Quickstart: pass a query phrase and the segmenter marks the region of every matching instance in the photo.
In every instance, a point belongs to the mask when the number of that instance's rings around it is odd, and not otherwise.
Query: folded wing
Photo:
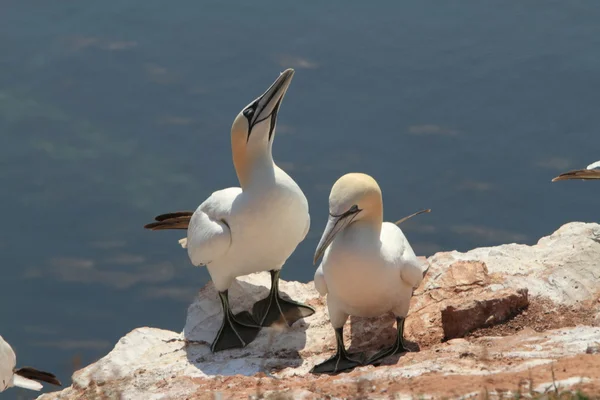
[[[230,248],[232,239],[230,228],[227,221],[231,213],[234,200],[241,194],[241,188],[229,188],[215,192],[204,202],[197,209],[192,216],[189,222],[187,239],[184,243],[181,239],[180,244],[188,249],[188,254],[192,263],[197,266],[206,265],[224,256]]]
[[[327,286],[325,280],[323,271],[322,264],[321,264],[316,271],[314,277],[314,284],[316,289],[319,293],[321,296],[325,296],[328,292]]]
[[[417,288],[422,281],[427,268],[423,261],[416,256],[406,237],[400,228],[394,224],[385,221],[382,227],[384,231],[381,236],[386,238],[386,244],[389,244],[389,248],[394,248],[393,253],[396,257],[400,275],[400,279],[413,288]]]

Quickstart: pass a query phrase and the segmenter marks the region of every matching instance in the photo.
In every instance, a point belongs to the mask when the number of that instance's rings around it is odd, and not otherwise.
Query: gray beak
[[[274,124],[280,104],[290,84],[294,74],[294,70],[290,68],[285,70],[265,92],[253,102],[254,108],[254,112],[250,120],[250,127],[254,126],[255,124],[264,120],[271,116],[273,116],[272,124]]]
[[[330,215],[326,226],[315,253],[313,261],[314,265],[322,257],[328,247],[333,241],[336,235],[352,222],[352,221],[361,210],[355,205],[341,215]]]

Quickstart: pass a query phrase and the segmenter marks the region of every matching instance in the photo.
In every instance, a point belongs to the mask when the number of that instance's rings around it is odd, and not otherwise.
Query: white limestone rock
[[[39,396],[43,400],[97,398],[150,399],[212,398],[217,391],[225,398],[246,398],[257,390],[280,392],[296,398],[319,398],[328,393],[343,398],[352,384],[368,378],[380,392],[372,392],[368,398],[388,398],[392,385],[402,379],[424,383],[433,376],[472,379],[479,376],[498,377],[538,368],[547,368],[547,364],[575,357],[589,357],[584,360],[599,367],[573,371],[573,376],[560,376],[561,384],[571,384],[581,377],[587,385],[595,384],[600,388],[600,354],[585,354],[600,342],[600,328],[592,326],[571,327],[539,333],[526,329],[513,336],[455,339],[391,360],[391,365],[360,367],[350,373],[331,377],[315,376],[308,373],[312,366],[330,356],[336,347],[333,332],[329,323],[324,300],[319,297],[311,282],[306,284],[281,281],[280,290],[295,300],[307,303],[317,309],[316,314],[298,322],[291,328],[264,328],[255,341],[245,348],[211,354],[209,347],[221,322],[220,304],[212,284],[208,284],[189,307],[186,324],[182,333],[144,327],[136,329],[121,339],[108,355],[74,374],[72,386],[61,391]],[[435,292],[443,289],[444,296],[469,297],[469,284],[482,292],[502,289],[528,287],[530,296],[541,296],[563,305],[575,305],[579,301],[594,301],[600,293],[600,224],[569,223],[533,246],[512,244],[475,249],[465,253],[453,252],[439,253],[429,258],[431,266],[428,277],[415,294],[415,303],[434,310]],[[377,350],[384,342],[394,338],[393,318],[387,316],[374,320],[352,319],[346,328],[346,343],[353,349]],[[254,302],[266,296],[270,285],[269,273],[263,273],[240,278],[230,290],[230,300],[235,312],[249,310]],[[484,262],[487,269],[466,269],[463,275],[443,276],[457,261]],[[416,309],[413,304],[407,326],[420,326],[415,320],[431,317],[425,311]],[[445,385],[434,385],[429,392],[420,392],[425,397],[438,395]],[[421,339],[428,333],[408,331],[408,337]],[[206,343],[184,346],[183,338]],[[406,389],[399,389],[397,396],[408,396],[412,393]],[[456,392],[466,396],[470,391],[457,386]],[[545,387],[546,380],[535,382],[540,387]]]

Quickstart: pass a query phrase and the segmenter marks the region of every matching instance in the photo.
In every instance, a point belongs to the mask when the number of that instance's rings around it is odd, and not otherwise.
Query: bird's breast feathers
[[[276,186],[259,191],[255,189],[242,192],[241,188],[230,188],[215,192],[197,210],[192,217],[188,230],[187,246],[188,254],[195,265],[205,264],[221,259],[230,249],[235,248],[237,253],[260,259],[267,253],[272,253],[268,258],[274,257],[283,262],[291,253],[306,234],[309,219],[307,202],[302,192],[286,186],[282,187]]]

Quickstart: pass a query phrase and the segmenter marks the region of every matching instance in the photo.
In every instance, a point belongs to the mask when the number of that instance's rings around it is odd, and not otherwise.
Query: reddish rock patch
[[[407,336],[425,348],[448,339],[462,337],[470,332],[478,329],[495,325],[513,317],[528,306],[528,293],[526,288],[518,289],[491,290],[489,285],[499,280],[490,276],[486,264],[480,261],[456,261],[442,272],[437,274],[431,273],[420,287],[414,294],[411,305],[411,312],[407,320],[406,327]]]
[[[509,390],[512,394],[533,395],[532,390],[544,385],[559,382],[556,387],[552,386],[548,391],[560,394],[565,390],[559,386],[561,380],[574,377],[586,378],[582,383],[571,386],[571,390],[581,390],[589,394],[600,394],[600,355],[578,355],[573,357],[559,360],[550,365],[537,366],[525,371],[501,373],[492,375],[463,375],[459,374],[445,375],[431,373],[408,379],[361,379],[357,377],[355,382],[340,382],[339,377],[323,376],[316,378],[293,378],[282,381],[269,378],[255,379],[240,376],[230,377],[211,388],[204,389],[189,397],[189,399],[215,399],[214,395],[219,392],[222,399],[285,399],[300,398],[301,393],[303,399],[330,399],[334,398],[351,399],[392,398],[398,393],[412,396],[416,399],[425,394],[439,398],[451,398],[471,393],[480,399],[495,398],[489,393],[508,395]]]
[[[475,329],[497,325],[513,317],[529,305],[527,289],[519,289],[517,290],[507,289],[501,291],[489,293],[486,298],[472,300],[466,303],[446,306],[441,312],[442,325],[445,340],[462,337]]]
[[[537,332],[541,332],[552,329],[556,329],[581,325],[590,326],[600,326],[597,318],[598,312],[595,302],[583,302],[576,306],[569,306],[557,305],[547,299],[537,297],[530,300],[529,306],[519,314],[499,325],[478,329],[468,334],[467,337],[501,336],[506,336],[515,334],[527,328]]]

